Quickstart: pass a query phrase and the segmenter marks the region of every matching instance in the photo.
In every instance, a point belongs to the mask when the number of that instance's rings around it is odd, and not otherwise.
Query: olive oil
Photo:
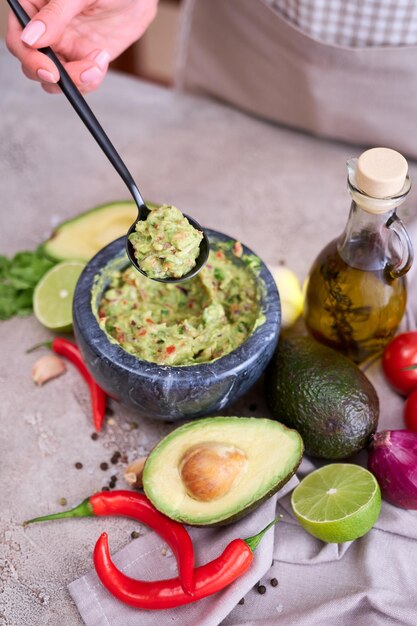
[[[350,213],[345,229],[341,236],[328,244],[315,260],[309,274],[304,305],[304,318],[307,328],[315,339],[342,352],[357,363],[383,350],[397,330],[405,311],[407,298],[405,275],[412,265],[413,249],[406,229],[396,214],[396,209],[405,199],[412,185],[407,174],[407,161],[398,152],[385,148],[374,148],[363,153],[359,158],[348,161],[348,188],[352,198]]]
[[[394,335],[405,311],[407,297],[404,277],[392,279],[388,268],[372,269],[357,269],[344,262],[338,251],[337,239],[328,245],[317,258],[310,272],[306,294],[305,321],[308,329],[314,338],[323,343],[344,353],[356,362],[360,362],[372,354],[382,351],[384,347]]]

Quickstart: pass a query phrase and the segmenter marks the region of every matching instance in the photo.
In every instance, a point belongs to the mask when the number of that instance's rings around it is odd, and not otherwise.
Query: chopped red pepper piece
[[[242,256],[243,250],[242,244],[238,241],[235,241],[233,251],[235,255],[235,256],[240,257]]]

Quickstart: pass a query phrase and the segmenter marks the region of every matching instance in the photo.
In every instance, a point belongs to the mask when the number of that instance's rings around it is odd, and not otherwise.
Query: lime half
[[[85,266],[84,263],[77,261],[65,261],[56,265],[47,272],[38,283],[34,291],[33,302],[34,313],[39,322],[47,328],[59,332],[67,332],[71,330],[72,326],[72,307],[73,297],[77,281]]]
[[[379,486],[374,476],[367,470],[359,466],[351,464],[329,464],[307,475],[295,489],[292,495],[291,502],[293,511],[301,526],[312,535],[328,543],[338,543],[354,540],[366,534],[373,526],[378,518],[381,508],[381,494]]]

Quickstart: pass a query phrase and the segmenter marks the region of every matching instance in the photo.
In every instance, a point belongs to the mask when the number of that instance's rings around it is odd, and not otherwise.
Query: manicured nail
[[[43,69],[39,69],[38,71],[37,69],[37,75],[42,82],[52,83],[56,83],[57,82],[54,77],[52,73],[48,71]]]
[[[39,20],[34,21],[29,23],[22,32],[20,37],[23,42],[29,45],[35,44],[46,31],[46,26],[43,22]]]
[[[98,78],[102,76],[102,72],[100,71],[98,67],[92,67],[82,72],[80,76],[81,82],[86,83],[91,83],[98,79]]]
[[[101,50],[91,57],[91,59],[95,61],[99,68],[104,71],[109,63],[110,57],[109,53],[105,50]]]

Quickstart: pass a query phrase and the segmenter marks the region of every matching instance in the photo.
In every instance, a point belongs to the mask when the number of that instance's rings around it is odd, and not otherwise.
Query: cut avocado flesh
[[[47,256],[56,261],[69,260],[77,260],[88,261],[105,246],[116,239],[127,234],[128,230],[137,217],[137,205],[132,201],[125,201],[104,204],[83,213],[70,220],[64,222],[55,229],[51,236],[41,247],[43,251]],[[155,206],[149,202],[147,206]]]
[[[143,485],[145,493],[157,509],[172,519],[191,525],[217,525],[229,523],[244,516],[281,488],[293,475],[300,463],[303,453],[303,442],[298,432],[270,419],[229,417],[210,417],[192,422],[178,428],[165,437],[151,452],[145,464],[143,475]]]

